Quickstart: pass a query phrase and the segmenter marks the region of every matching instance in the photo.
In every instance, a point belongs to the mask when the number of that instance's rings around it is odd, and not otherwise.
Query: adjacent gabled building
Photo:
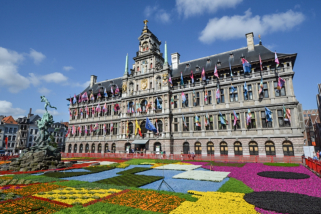
[[[19,126],[12,116],[0,116],[0,141],[2,149],[8,152],[15,152],[16,140],[18,132]],[[7,136],[8,138],[8,143],[6,147],[5,140]]]

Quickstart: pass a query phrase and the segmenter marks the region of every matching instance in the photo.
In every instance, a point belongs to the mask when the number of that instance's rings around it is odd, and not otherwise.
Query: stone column
[[[274,89],[273,81],[269,81],[268,83],[269,89],[269,94],[270,98],[275,98],[275,94]]]

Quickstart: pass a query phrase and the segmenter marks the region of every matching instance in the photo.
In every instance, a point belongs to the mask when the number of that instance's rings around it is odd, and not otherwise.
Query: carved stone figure
[[[122,86],[122,89],[123,93],[126,93],[127,89],[127,84],[125,82]]]
[[[163,85],[165,85],[165,87],[168,83],[168,74],[166,73],[164,74],[163,75]]]
[[[159,62],[157,62],[155,67],[158,72],[160,70],[163,69],[163,65]]]

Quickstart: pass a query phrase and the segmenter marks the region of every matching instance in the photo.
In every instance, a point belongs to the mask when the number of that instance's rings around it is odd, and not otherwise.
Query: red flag
[[[219,79],[219,77],[216,65],[215,64],[214,75],[215,76]]]
[[[5,140],[6,148],[7,150],[8,148],[8,138],[7,136]]]

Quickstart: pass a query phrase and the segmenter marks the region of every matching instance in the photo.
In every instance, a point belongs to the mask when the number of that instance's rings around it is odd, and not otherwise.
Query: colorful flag
[[[82,101],[82,96],[80,92],[78,102],[79,103],[83,102]]]
[[[116,87],[115,94],[118,95],[120,90],[119,89],[117,84]]]
[[[184,85],[184,79],[183,81],[182,71],[181,73],[181,80],[180,84],[183,85]]]
[[[204,67],[201,74],[201,77],[204,82],[205,80],[206,82],[206,77]]]
[[[90,100],[94,101],[95,99],[94,95],[92,94],[94,93],[91,93],[90,98]]]
[[[259,93],[260,95],[263,91],[263,77],[261,77],[261,80],[259,89]]]
[[[182,97],[182,102],[184,105],[186,101],[186,97],[183,91],[181,95]]]
[[[83,109],[81,107],[80,112],[82,118],[83,116]]]
[[[252,116],[250,109],[248,109],[247,118],[247,125],[248,127],[251,122]]]
[[[70,117],[72,117],[72,113],[70,109],[69,110]]]
[[[194,80],[193,71],[191,69],[190,79],[191,77],[192,84],[194,84]]]
[[[249,73],[251,70],[251,64],[244,58],[242,58],[242,61],[244,73]]]
[[[74,94],[73,103],[74,104],[78,103],[77,102],[76,94]]]
[[[107,129],[106,131],[106,124],[104,124],[103,127],[103,131],[106,136]]]
[[[261,58],[259,53],[260,68],[262,72],[263,70],[263,68]]]
[[[127,119],[126,130],[126,138],[130,137],[129,136],[129,131],[130,133],[129,128],[129,123]]]
[[[275,53],[275,59],[276,67],[280,66],[279,65],[279,62],[276,52]]]
[[[136,119],[135,128],[135,135],[137,135],[137,133],[142,137],[142,135],[140,125],[139,125],[137,120]],[[138,131],[139,132],[137,132],[137,131]]]
[[[169,82],[171,85],[172,87],[172,80],[170,75],[169,77]]]
[[[85,134],[87,135],[88,134],[87,125],[85,125]]]
[[[72,130],[72,134],[75,135],[76,131],[76,129],[74,125],[73,124]]]
[[[236,113],[237,112],[233,111],[234,117],[234,124],[232,125],[236,126],[238,118]]]
[[[148,118],[147,116],[146,121],[145,129],[146,127],[146,129],[154,132],[155,134],[157,131],[153,124],[152,123]]]
[[[92,106],[92,113],[93,117],[95,113],[95,108],[96,107]]]
[[[103,107],[102,111],[105,113],[107,112],[107,107],[106,102]]]
[[[248,93],[248,89],[245,81],[244,84],[244,95],[247,100]]]
[[[6,149],[8,149],[8,137],[5,138]]]
[[[193,88],[193,98],[194,106],[198,105],[197,104],[196,94]]]
[[[158,97],[157,99],[156,97],[157,109],[162,109],[162,105],[161,107]]]
[[[288,121],[291,122],[291,118],[290,109],[286,109],[283,104],[284,121]]]
[[[218,88],[216,92],[216,99],[220,99],[221,98],[220,89]]]
[[[111,85],[111,94],[114,95],[113,87]]]
[[[171,99],[171,105],[175,104],[174,103],[174,96],[172,96]]]
[[[104,97],[108,97],[108,94],[106,88],[104,90]]]
[[[91,123],[90,128],[90,133],[93,133],[93,128]]]
[[[201,126],[201,125],[199,117],[196,115],[195,116],[195,122],[196,126],[202,127]]]
[[[272,120],[272,113],[266,106],[265,108],[266,120],[267,122],[271,122]]]
[[[184,115],[182,115],[184,127],[187,128],[186,120],[185,119]]]
[[[205,102],[207,102],[208,94],[207,90],[205,90],[205,93],[204,98]]]
[[[221,113],[222,112],[219,112],[220,116],[220,120],[221,124],[227,125],[228,123],[228,122],[223,116]]]
[[[128,104],[127,113],[131,113],[130,108],[130,102],[128,102]]]
[[[86,104],[85,111],[88,116],[89,114],[89,110]]]
[[[65,137],[69,137],[68,136],[70,133],[70,128],[68,128],[68,130],[65,136]]]
[[[234,93],[236,90],[232,84],[231,87],[231,93]]]
[[[83,102],[88,101],[88,99],[87,92],[85,92],[82,96],[82,100]]]
[[[114,106],[114,111],[116,112],[120,110],[120,107],[118,103],[117,102]]]
[[[141,112],[142,111],[141,108],[139,101],[137,104],[136,102],[136,112]]]
[[[101,98],[100,89],[99,90],[99,91],[97,95],[97,99],[100,98]]]
[[[205,118],[205,126],[208,126],[210,121],[209,122],[209,117],[208,113],[206,113]]]
[[[214,75],[215,76],[219,79],[218,71],[217,70],[217,66],[215,64]]]
[[[111,123],[110,130],[111,134],[113,131],[113,123]]]
[[[280,77],[278,78],[278,82],[277,89],[280,90],[282,90],[280,89],[284,86],[285,80]]]
[[[78,109],[75,109],[75,117],[79,116],[78,115]]]

